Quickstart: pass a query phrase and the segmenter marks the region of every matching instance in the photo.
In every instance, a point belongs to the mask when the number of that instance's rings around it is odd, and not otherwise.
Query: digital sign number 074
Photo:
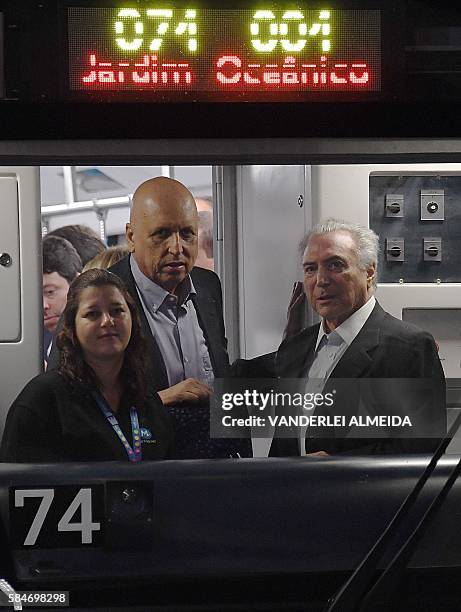
[[[10,488],[10,537],[13,547],[20,548],[40,547],[45,548],[87,546],[100,546],[102,541],[104,513],[104,493],[102,485],[84,487],[66,486],[57,486],[53,488]]]

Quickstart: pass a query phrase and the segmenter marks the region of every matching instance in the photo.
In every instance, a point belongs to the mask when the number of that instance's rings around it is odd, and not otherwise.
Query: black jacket
[[[432,381],[432,392],[428,397],[418,392],[406,394],[406,402],[410,396],[413,411],[422,410],[432,433],[443,438],[446,432],[445,378],[434,340],[431,335],[388,314],[377,302],[372,313],[359,333],[340,359],[330,376],[324,388],[324,394],[335,384],[335,379],[396,379],[395,385],[398,389],[397,379],[423,379]],[[413,452],[433,452],[440,441],[439,437],[427,438],[362,439],[323,437],[319,434],[306,442],[306,453],[324,450],[332,454],[343,453],[371,454]],[[314,358],[316,341],[318,336],[319,323],[284,341],[278,349],[276,360],[276,374],[282,378],[305,378]],[[274,439],[270,454],[274,456],[299,455],[297,439]],[[350,386],[351,395],[337,399],[340,408],[335,408],[335,412],[354,416],[358,410],[358,397]],[[385,394],[392,394],[392,382],[384,390]],[[396,393],[392,400],[400,401]],[[383,397],[382,401],[387,402],[389,398]]]
[[[51,371],[36,377],[29,382],[13,403],[8,414],[0,452],[0,460],[6,462],[39,462],[128,460],[127,454],[119,438],[99,408],[89,389],[78,383],[70,383],[56,371]],[[137,410],[140,428],[145,427],[152,436],[142,439],[143,460],[169,458],[173,451],[173,432],[171,422],[165,408],[157,396],[147,397],[144,408]],[[128,442],[132,445],[131,423],[129,413],[131,405],[128,397],[124,396],[116,416],[120,426]]]

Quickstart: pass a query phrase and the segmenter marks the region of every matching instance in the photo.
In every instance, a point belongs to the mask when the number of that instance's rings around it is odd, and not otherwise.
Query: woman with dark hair
[[[9,411],[0,452],[1,461],[19,462],[97,461],[123,459],[135,462],[145,459],[162,459],[170,456],[172,445],[172,426],[165,408],[157,395],[146,396],[145,373],[143,358],[144,345],[135,304],[118,277],[106,270],[92,269],[80,275],[70,286],[64,316],[64,326],[57,340],[61,353],[60,369],[37,376],[29,382],[14,402]]]

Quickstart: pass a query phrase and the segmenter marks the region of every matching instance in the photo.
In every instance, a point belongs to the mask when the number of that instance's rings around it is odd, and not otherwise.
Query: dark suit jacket
[[[20,393],[9,410],[0,451],[0,461],[36,463],[74,461],[94,461],[129,460],[125,449],[102,413],[93,395],[91,386],[69,381],[55,371],[48,371],[31,380]],[[171,458],[173,454],[173,428],[167,411],[158,397],[147,397],[145,405],[137,410],[140,426],[149,429],[153,436],[147,440],[141,439],[143,460]],[[132,404],[129,394],[124,392],[117,415],[118,423],[127,439],[131,442],[130,408]]]
[[[433,380],[433,398],[420,397],[431,431],[443,436],[446,431],[445,379],[434,341],[431,335],[386,313],[377,303],[364,326],[338,362],[325,386],[324,393],[333,384],[332,379],[350,379],[371,378],[399,379],[424,378]],[[411,452],[431,452],[435,449],[440,439],[423,438],[417,439],[404,438],[386,439],[323,439],[318,437],[307,441],[306,452],[324,450],[332,454],[344,452],[364,454]],[[302,378],[306,376],[314,358],[315,347],[320,323],[285,341],[279,347],[276,359],[277,376],[284,378]],[[277,438],[273,442],[270,455],[299,455],[297,440]],[[345,415],[357,414],[358,404],[353,395],[343,399]]]
[[[214,272],[196,267],[191,270],[191,277],[197,293],[193,300],[200,326],[203,331],[208,348],[215,377],[223,377],[227,372],[229,364],[223,317],[221,286],[219,278]],[[148,382],[149,388],[158,391],[169,387],[166,368],[158,345],[152,334],[139,297],[131,271],[128,256],[112,266],[109,270],[121,278],[137,305],[141,320],[142,330],[147,341],[149,359]]]

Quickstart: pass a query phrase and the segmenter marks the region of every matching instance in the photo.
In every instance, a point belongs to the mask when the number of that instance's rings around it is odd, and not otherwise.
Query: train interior
[[[40,237],[62,225],[77,223],[88,225],[110,245],[123,244],[126,223],[129,217],[130,197],[138,184],[152,176],[170,176],[184,183],[198,200],[213,208],[213,266],[223,284],[226,326],[231,360],[238,358],[251,358],[276,350],[282,339],[293,283],[303,279],[298,248],[303,236],[314,223],[331,216],[370,226],[381,238],[377,299],[394,316],[414,323],[430,332],[436,340],[448,385],[448,407],[452,419],[458,406],[458,381],[460,377],[458,285],[459,281],[456,260],[460,164],[374,164],[187,166],[49,166],[1,169],[4,194],[3,251],[11,255],[11,264],[2,268],[8,316],[3,319],[1,350],[8,365],[2,381],[3,392],[0,414],[2,424],[9,405],[27,380],[42,369]],[[316,313],[306,312],[306,324],[314,322]],[[427,213],[428,202],[438,209]],[[455,440],[451,448],[454,452],[459,449]]]
[[[213,209],[213,254],[207,258],[221,279],[229,358],[251,358],[276,350],[282,340],[294,283],[302,279],[298,242],[315,223],[332,216],[371,227],[380,236],[377,300],[386,311],[431,333],[435,339],[447,382],[446,403],[449,426],[461,415],[461,307],[459,245],[461,215],[460,12],[454,3],[428,0],[348,0],[326,4],[280,3],[251,7],[237,0],[223,4],[210,0],[196,4],[134,2],[126,4],[80,0],[26,2],[0,1],[0,314],[0,436],[10,404],[27,382],[43,370],[42,236],[59,226],[75,223],[90,225],[108,244],[121,244],[135,186],[151,176],[169,176],[184,183],[207,212]],[[297,612],[458,611],[461,598],[460,474],[461,432],[442,442],[434,455],[267,457],[271,439],[254,438],[252,459],[46,464],[0,464],[0,604],[53,603],[58,609],[172,612]],[[304,325],[318,321],[315,313],[306,308]]]
[[[2,467],[0,508],[10,552],[1,569],[20,590],[68,589],[75,609],[192,610],[320,610],[365,555],[413,487],[427,464],[427,458],[331,459],[302,465],[298,460],[267,459],[269,440],[253,440],[254,459],[240,462],[186,461],[129,469],[111,464],[96,466],[76,465],[64,472],[59,466],[8,466]],[[93,228],[110,244],[122,244],[131,195],[138,184],[150,176],[169,176],[185,183],[196,198],[211,198],[213,205],[213,265],[223,284],[225,319],[231,359],[250,358],[276,349],[282,339],[293,283],[302,279],[298,248],[301,238],[313,224],[328,217],[342,218],[372,227],[380,236],[380,267],[377,299],[386,310],[429,331],[435,337],[447,380],[447,411],[451,423],[459,410],[460,377],[458,234],[461,163],[355,163],[337,163],[266,165],[78,165],[5,166],[0,169],[2,196],[1,252],[9,255],[8,265],[1,267],[4,314],[0,320],[1,399],[0,412],[2,425],[11,402],[26,382],[42,370],[41,238],[46,232],[69,223],[83,223]],[[112,518],[105,526],[103,548],[95,536],[92,546],[84,548],[78,540],[47,540],[43,546],[26,548],[20,538],[26,533],[8,509],[7,491],[14,487],[51,487],[72,496],[83,483],[98,495],[102,487]],[[442,587],[447,611],[452,609],[459,594],[452,584],[459,564],[459,537],[454,537],[459,491],[456,485],[423,536],[393,597],[393,610],[437,601]],[[412,508],[410,525],[416,525],[456,464],[461,438],[456,435],[422,499]],[[131,507],[117,504],[129,485],[137,491],[138,501]],[[306,312],[306,325],[316,321],[314,312]],[[101,506],[94,505],[93,519],[101,518]]]

